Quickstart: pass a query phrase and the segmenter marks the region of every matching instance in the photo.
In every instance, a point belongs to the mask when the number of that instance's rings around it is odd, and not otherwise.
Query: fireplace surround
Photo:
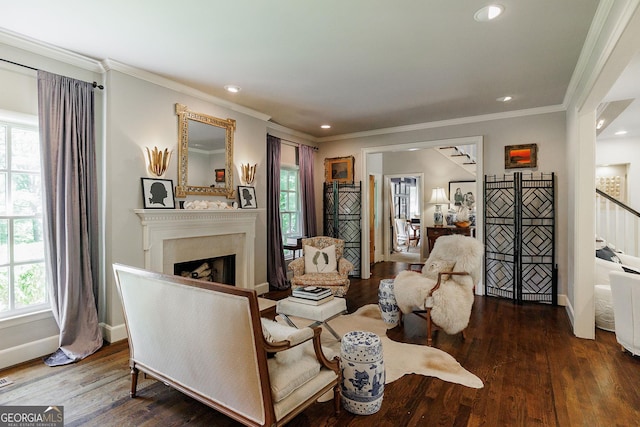
[[[235,286],[248,289],[255,289],[260,295],[268,290],[268,283],[256,286],[254,276],[255,248],[255,228],[257,215],[264,209],[186,210],[181,209],[167,210],[134,209],[143,227],[143,247],[145,268],[151,270],[174,275],[174,264],[194,260],[219,257],[229,255],[235,255]]]

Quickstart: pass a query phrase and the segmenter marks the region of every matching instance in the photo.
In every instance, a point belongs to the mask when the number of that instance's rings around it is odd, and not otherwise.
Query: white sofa
[[[616,271],[610,273],[610,278],[616,326],[615,330],[617,342],[624,348],[634,355],[640,355],[640,275]]]
[[[113,268],[124,311],[130,349],[131,385],[131,396],[136,397],[138,372],[142,371],[242,423],[251,426],[279,426],[285,424],[320,397],[334,391],[334,410],[339,413],[341,376],[337,357],[330,361],[325,357],[320,344],[320,328],[292,328],[260,317],[259,302],[255,291],[224,285],[157,273],[114,263]],[[275,357],[268,357],[268,353],[275,353]]]
[[[615,331],[615,325],[609,274],[613,271],[620,272],[624,272],[623,266],[640,271],[640,258],[616,252],[616,256],[620,259],[620,263],[609,261],[596,257],[595,258],[594,300],[595,308],[595,316],[596,326],[601,329],[613,332]]]

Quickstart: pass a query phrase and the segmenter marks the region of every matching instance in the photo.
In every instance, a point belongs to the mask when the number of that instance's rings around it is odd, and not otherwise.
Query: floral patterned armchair
[[[310,286],[317,286],[331,289],[334,296],[341,297],[345,296],[348,290],[350,283],[348,276],[349,272],[353,271],[354,267],[352,263],[343,257],[344,247],[344,240],[323,236],[302,239],[303,256],[292,261],[289,265],[288,269],[293,271],[293,277],[291,280],[292,289]],[[306,271],[305,266],[305,258],[306,252],[305,247],[309,246],[321,250],[327,248],[333,245],[335,246],[336,270],[331,272],[316,272]]]

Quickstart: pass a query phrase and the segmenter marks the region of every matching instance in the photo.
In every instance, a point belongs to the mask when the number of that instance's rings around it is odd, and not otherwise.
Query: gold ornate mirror
[[[232,119],[222,119],[204,114],[191,111],[184,105],[176,103],[176,113],[179,119],[178,158],[178,182],[176,188],[176,197],[185,197],[189,195],[224,196],[229,199],[235,198],[235,191],[233,187],[233,145],[236,122]]]

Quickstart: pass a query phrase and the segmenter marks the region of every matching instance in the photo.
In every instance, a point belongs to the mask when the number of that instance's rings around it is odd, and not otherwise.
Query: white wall
[[[627,195],[628,205],[634,209],[640,211],[640,181],[640,138],[624,138],[620,139],[608,139],[602,140],[598,139],[596,143],[596,165],[602,165],[607,164],[611,165],[626,164],[630,164],[627,173]]]

